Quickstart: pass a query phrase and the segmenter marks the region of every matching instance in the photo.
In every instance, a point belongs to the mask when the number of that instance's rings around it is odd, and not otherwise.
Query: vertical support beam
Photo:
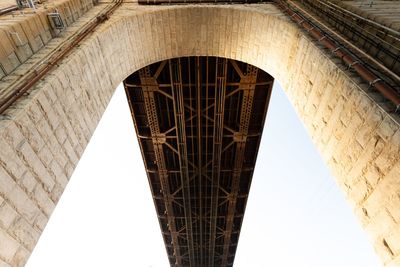
[[[133,88],[141,88],[132,92],[128,98],[136,105],[131,106],[140,134],[139,139],[146,142],[140,144],[146,159],[150,164],[147,171],[158,176],[149,178],[153,186],[153,195],[162,229],[171,266],[200,267],[226,267],[232,265],[245,207],[245,199],[248,194],[248,186],[251,181],[247,157],[252,157],[251,163],[255,162],[255,155],[247,153],[247,144],[251,135],[251,150],[255,149],[255,141],[259,142],[264,122],[262,115],[266,113],[269,93],[255,90],[257,86],[267,85],[270,90],[271,82],[266,81],[257,83],[257,79],[264,80],[269,77],[259,76],[257,68],[238,62],[233,62],[231,69],[227,59],[198,57],[189,59],[171,59],[148,67],[129,78]],[[246,166],[246,175],[242,172]],[[237,71],[237,75],[229,71]],[[253,116],[259,119],[253,121]],[[254,99],[257,95],[261,99]]]
[[[247,72],[245,76],[241,78],[240,87],[244,88],[243,93],[242,106],[241,110],[239,131],[235,137],[237,141],[236,146],[235,160],[232,178],[232,184],[231,186],[232,190],[229,197],[229,203],[227,215],[226,231],[224,237],[224,244],[222,260],[222,266],[227,266],[229,254],[230,241],[233,228],[233,223],[235,215],[236,204],[239,191],[240,181],[240,176],[244,160],[246,140],[248,132],[250,121],[256,82],[258,69],[252,65],[247,65]]]
[[[211,213],[210,214],[210,242],[209,246],[210,252],[209,262],[208,266],[213,267],[215,262],[215,250],[216,228],[218,207],[219,189],[219,180],[222,149],[222,143],[224,124],[224,110],[226,86],[227,74],[227,59],[216,58],[215,94],[214,117],[213,146],[212,175]]]
[[[176,261],[176,265],[182,266],[182,256],[180,252],[180,247],[179,245],[176,227],[172,205],[173,197],[171,194],[168,181],[168,172],[166,166],[162,143],[158,141],[158,136],[160,136],[160,130],[158,120],[154,95],[154,92],[159,89],[156,79],[150,75],[150,67],[147,66],[139,71],[141,83],[146,85],[142,87],[147,118],[152,137],[157,137],[152,139],[153,143],[154,151],[157,163],[159,177],[160,179],[164,203],[166,207],[167,219],[169,228],[171,235]]]
[[[169,60],[169,63],[173,101],[175,121],[177,132],[177,139],[181,180],[183,197],[185,217],[189,259],[189,266],[194,266],[194,254],[193,235],[192,226],[193,226],[191,202],[190,181],[188,166],[187,143],[186,135],[185,112],[184,97],[182,80],[181,63],[180,58],[175,60]]]
[[[198,178],[199,196],[198,194],[199,202],[199,220],[198,220],[200,232],[199,242],[200,241],[199,247],[200,253],[200,257],[199,261],[201,266],[204,266],[205,262],[204,261],[203,249],[204,245],[203,234],[203,223],[204,225],[203,218],[203,198],[202,179],[203,179],[202,166],[202,121],[201,123],[202,118],[201,113],[202,115],[201,94],[202,94],[201,73],[200,58],[196,56],[196,103],[197,107],[196,111],[197,117],[197,140],[198,156],[197,154],[198,160]]]

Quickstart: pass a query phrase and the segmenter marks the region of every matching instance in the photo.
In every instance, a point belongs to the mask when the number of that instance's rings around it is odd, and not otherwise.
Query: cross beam
[[[150,65],[128,77],[124,83],[145,165],[163,237],[171,266],[192,267],[223,267],[232,266],[234,259],[259,144],[261,137],[273,81],[272,77],[243,62],[213,57],[188,57],[190,58],[171,59]]]

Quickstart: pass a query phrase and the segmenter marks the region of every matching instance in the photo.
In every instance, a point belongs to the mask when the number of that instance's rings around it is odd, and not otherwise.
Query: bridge
[[[124,83],[129,101],[157,212],[171,266],[232,266],[239,236],[265,118],[273,81],[272,77],[255,67],[241,62],[213,57],[191,57],[166,60],[146,67],[126,78]]]
[[[0,252],[0,266],[24,266],[44,228],[118,83],[124,82],[163,238],[171,266],[233,266],[237,246],[274,78],[281,82],[300,117],[372,241],[386,267],[400,266],[400,216],[399,212],[400,138],[399,108],[400,42],[399,1],[375,1],[368,3],[353,1],[198,1],[142,0],[138,2],[77,0],[13,1],[1,3],[0,45],[0,204]]]

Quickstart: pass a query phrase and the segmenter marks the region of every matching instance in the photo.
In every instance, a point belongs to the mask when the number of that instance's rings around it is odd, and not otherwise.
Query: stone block
[[[45,213],[39,213],[34,222],[34,228],[40,231],[43,231],[48,221],[48,217],[43,214]]]
[[[37,155],[38,157],[42,162],[45,166],[50,166],[50,164],[54,158],[54,157],[52,153],[48,147],[47,145],[43,145]]]
[[[11,174],[15,180],[16,180],[20,179],[23,175],[25,171],[25,166],[24,162],[20,159],[15,150],[13,150],[5,140],[0,140],[0,166],[3,166],[7,172]]]
[[[30,252],[26,249],[24,247],[20,246],[20,247],[16,252],[11,262],[11,265],[14,267],[24,267],[30,255]],[[0,266],[1,267],[1,264]]]
[[[52,130],[54,131],[58,126],[60,122],[59,117],[58,119],[58,114],[55,113],[53,109],[51,104],[43,92],[42,94],[38,96],[38,101],[42,110],[44,116],[51,127]]]
[[[400,171],[400,161],[386,174],[376,187],[368,198],[363,204],[364,206],[369,212],[372,217],[374,212],[377,213],[382,210],[382,207],[388,206],[394,199],[395,201],[397,196],[400,192],[400,182],[398,178]]]
[[[65,128],[64,125],[60,124],[58,128],[55,130],[55,134],[57,139],[60,144],[64,144],[64,143],[68,136]]]
[[[0,206],[0,227],[4,229],[8,229],[10,226],[19,215],[18,214],[5,200]]]
[[[377,157],[375,162],[378,167],[381,171],[381,172],[385,173],[389,172],[392,167],[400,160],[399,156],[400,154],[400,130],[398,130],[392,137],[383,150]]]
[[[0,178],[1,176],[0,183],[0,194],[4,196],[8,196],[13,190],[17,185],[16,183],[2,167],[0,167]]]
[[[34,188],[38,183],[37,181],[31,172],[29,171],[30,170],[26,171],[22,177],[21,181],[21,185],[28,193],[28,194],[32,192]]]
[[[2,229],[0,229],[0,257],[9,263],[11,262],[19,247],[19,243]]]
[[[395,132],[399,131],[399,124],[395,122],[393,118],[387,115],[386,115],[377,129],[377,133],[383,140],[388,141],[395,133]]]
[[[36,200],[39,206],[45,213],[48,217],[50,216],[53,211],[55,207],[54,203],[53,202],[49,197],[48,193],[45,191],[43,189],[41,185],[37,185],[33,193]]]
[[[40,233],[31,226],[24,218],[20,217],[13,224],[9,229],[10,234],[16,237],[17,240],[24,246],[31,251],[32,251],[38,240],[40,236]]]
[[[37,130],[36,126],[30,119],[27,115],[26,115],[19,117],[17,121],[15,121],[16,126],[17,126],[30,145],[36,153],[44,146],[45,142],[40,134]]]
[[[58,98],[54,91],[54,88],[50,85],[52,84],[49,84],[51,88],[51,89],[49,88],[48,90],[44,91],[45,96],[46,96],[50,103],[50,104],[54,105],[58,100]]]
[[[359,204],[361,203],[367,198],[371,191],[371,186],[365,181],[361,179],[353,185],[352,186],[349,191],[348,197],[357,204]]]
[[[7,197],[11,206],[15,207],[16,211],[24,217],[28,222],[32,223],[35,219],[37,215],[39,212],[39,210],[37,206],[26,194],[19,186],[14,186],[13,190],[8,193]]]
[[[66,140],[63,146],[70,161],[71,162],[76,165],[78,163],[79,159],[70,142],[68,141],[70,140]]]
[[[55,182],[52,177],[31,147],[27,144],[26,143],[21,147],[20,152],[25,161],[29,166],[31,170],[32,170],[35,177],[38,181],[42,182],[47,191],[51,191],[55,183]]]
[[[2,136],[7,143],[16,151],[19,151],[21,147],[26,141],[26,139],[21,132],[14,122],[10,121],[7,125],[7,129],[6,127],[2,132]]]
[[[374,189],[376,186],[383,177],[384,175],[376,166],[372,164],[368,164],[365,169],[364,167],[363,173],[363,177]]]
[[[49,140],[50,136],[54,135],[53,131],[47,121],[43,116],[36,124],[37,125],[37,129],[40,133],[43,138],[45,139],[47,144],[49,143]]]

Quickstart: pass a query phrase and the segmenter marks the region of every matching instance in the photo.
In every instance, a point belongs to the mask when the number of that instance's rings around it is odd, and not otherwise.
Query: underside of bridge
[[[241,62],[217,57],[187,57],[162,61],[146,67],[128,77],[124,82],[156,209],[163,237],[171,266],[233,266],[234,259],[265,119],[273,82],[273,77],[251,65]]]

